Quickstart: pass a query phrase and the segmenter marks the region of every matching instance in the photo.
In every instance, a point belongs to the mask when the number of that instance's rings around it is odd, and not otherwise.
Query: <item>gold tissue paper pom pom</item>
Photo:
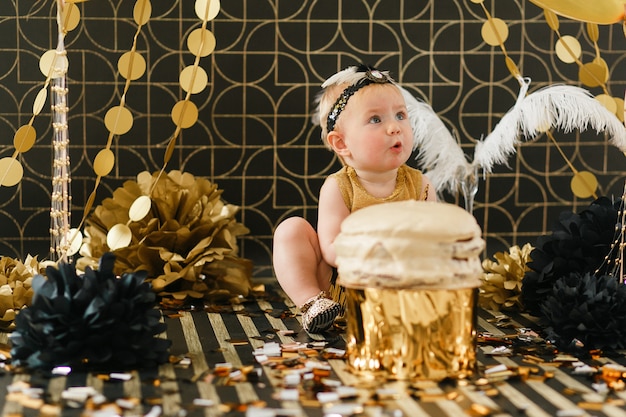
[[[482,264],[484,272],[479,293],[479,305],[484,308],[497,311],[504,310],[522,310],[523,307],[520,298],[523,278],[525,274],[529,269],[526,264],[531,262],[530,254],[533,249],[532,245],[528,243],[521,248],[517,245],[510,248],[508,252],[498,252],[494,255],[495,261],[488,259],[483,260]]]
[[[113,252],[115,256],[114,272],[119,276],[123,273],[144,270],[148,272],[147,280],[159,296],[181,303],[192,299],[221,300],[240,295],[246,296],[251,288],[252,262],[238,256],[237,238],[248,233],[248,229],[234,218],[240,207],[224,203],[221,197],[222,191],[209,180],[178,171],[172,171],[165,175],[140,173],[135,181],[127,181],[113,193],[113,197],[104,199],[86,221],[85,234],[87,238],[80,252],[82,256],[77,262],[77,268],[84,269],[87,265],[95,269],[99,258],[106,252]],[[130,244],[111,250],[107,241],[107,234],[119,224],[131,231]],[[130,213],[133,203],[144,196],[150,196],[151,204],[144,217],[140,219]]]
[[[0,330],[13,330],[15,325],[14,322],[16,315],[21,309],[31,305],[33,293],[32,282],[33,277],[45,271],[45,265],[41,265],[35,256],[28,255],[25,261],[8,257],[0,257]]]

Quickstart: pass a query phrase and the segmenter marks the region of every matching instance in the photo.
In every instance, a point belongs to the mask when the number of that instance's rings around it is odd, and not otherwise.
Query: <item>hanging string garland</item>
[[[220,0],[196,0],[195,5],[195,12],[202,22],[201,27],[191,32],[187,40],[187,46],[189,50],[195,57],[194,63],[181,71],[179,78],[180,87],[186,92],[185,98],[174,105],[171,114],[172,119],[176,127],[174,132],[170,138],[165,152],[163,165],[157,177],[162,175],[174,151],[177,139],[181,131],[194,125],[197,121],[199,112],[196,106],[190,99],[192,94],[196,94],[204,90],[208,83],[208,76],[206,72],[200,65],[200,59],[209,55],[214,51],[216,44],[215,36],[206,28],[208,23],[218,15],[220,8]],[[128,221],[111,227],[107,234],[107,244],[111,251],[126,247],[131,243],[133,234],[129,223],[140,221],[147,216],[152,207],[152,196],[154,189],[150,189],[147,194],[139,196],[130,206]],[[120,107],[112,109],[107,115],[105,122],[110,129],[112,133],[129,130],[132,123],[132,115],[127,110],[123,111],[123,101]],[[128,68],[123,75],[129,80],[140,75],[140,71],[134,67],[135,61],[139,61],[139,67],[145,70],[145,61],[132,51],[121,58],[119,66],[122,75],[122,68]],[[139,0],[135,8],[135,19],[139,25],[146,17],[146,11],[142,8],[149,4],[149,0]],[[113,153],[109,151],[100,158],[101,164],[95,164],[94,167],[110,169],[113,165]],[[85,208],[85,218],[93,205],[95,194],[95,189]]]
[[[119,105],[115,106],[108,110],[104,118],[104,123],[109,133],[105,148],[98,152],[93,163],[93,167],[96,177],[93,189],[85,204],[83,215],[79,225],[69,239],[71,243],[71,254],[78,252],[83,242],[82,236],[79,231],[90,213],[96,197],[96,193],[102,178],[110,173],[115,164],[115,157],[111,149],[114,136],[126,134],[133,126],[133,115],[125,106],[127,93],[130,88],[131,81],[139,79],[146,72],[146,62],[142,55],[137,52],[137,42],[142,29],[148,22],[151,16],[152,8],[150,0],[137,0],[133,10],[133,17],[137,27],[131,50],[123,54],[118,61],[118,69],[121,76],[126,79]]]
[[[17,158],[19,154],[28,152],[33,146],[36,140],[37,133],[33,125],[35,119],[41,112],[47,100],[48,94],[48,88],[52,79],[57,77],[67,70],[68,62],[64,48],[50,49],[42,55],[39,62],[39,67],[46,79],[43,86],[34,99],[32,115],[28,123],[22,126],[15,132],[13,140],[14,152],[12,156],[0,159],[0,186],[10,187],[19,183],[23,176],[23,166]],[[74,5],[77,1],[67,0],[64,7],[58,6],[58,13],[57,20],[60,25],[59,36],[63,37],[77,26],[80,19],[79,9]]]

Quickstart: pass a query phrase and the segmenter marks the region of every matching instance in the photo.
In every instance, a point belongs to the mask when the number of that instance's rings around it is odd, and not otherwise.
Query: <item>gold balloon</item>
[[[575,20],[600,24],[611,24],[624,20],[625,6],[626,2],[623,0],[529,0],[539,7],[550,10],[564,17]]]

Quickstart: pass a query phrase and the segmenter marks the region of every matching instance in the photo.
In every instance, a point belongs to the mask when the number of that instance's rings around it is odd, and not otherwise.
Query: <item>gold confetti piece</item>
[[[445,393],[419,393],[417,395],[421,401],[428,402],[433,402],[447,399],[447,397]]]
[[[469,413],[472,416],[488,416],[492,414],[492,410],[488,407],[484,405],[476,403],[474,403],[470,406]]]
[[[40,408],[39,412],[39,416],[42,417],[53,417],[60,416],[62,411],[60,406],[56,405],[49,404],[45,404]]]
[[[540,364],[538,363],[545,363],[545,360],[537,356],[531,355],[523,355],[523,360],[528,362]]]
[[[459,397],[459,392],[457,391],[451,391],[446,393],[446,398],[449,400],[453,401],[458,399]]]
[[[225,340],[235,346],[249,345],[249,341],[246,339],[227,339]]]
[[[579,361],[579,359],[575,357],[570,355],[560,354],[561,355],[557,355],[554,359],[554,362],[575,362]]]
[[[577,403],[578,407],[579,407],[586,410],[593,410],[598,411],[603,409],[604,403],[600,402],[586,402],[582,401],[584,402],[579,402]]]

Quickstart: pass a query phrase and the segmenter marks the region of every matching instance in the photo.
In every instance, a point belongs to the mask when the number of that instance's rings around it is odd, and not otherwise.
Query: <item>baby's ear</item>
[[[346,145],[343,135],[336,131],[330,131],[327,137],[327,140],[334,152],[341,156],[345,156],[349,154],[349,151]]]

